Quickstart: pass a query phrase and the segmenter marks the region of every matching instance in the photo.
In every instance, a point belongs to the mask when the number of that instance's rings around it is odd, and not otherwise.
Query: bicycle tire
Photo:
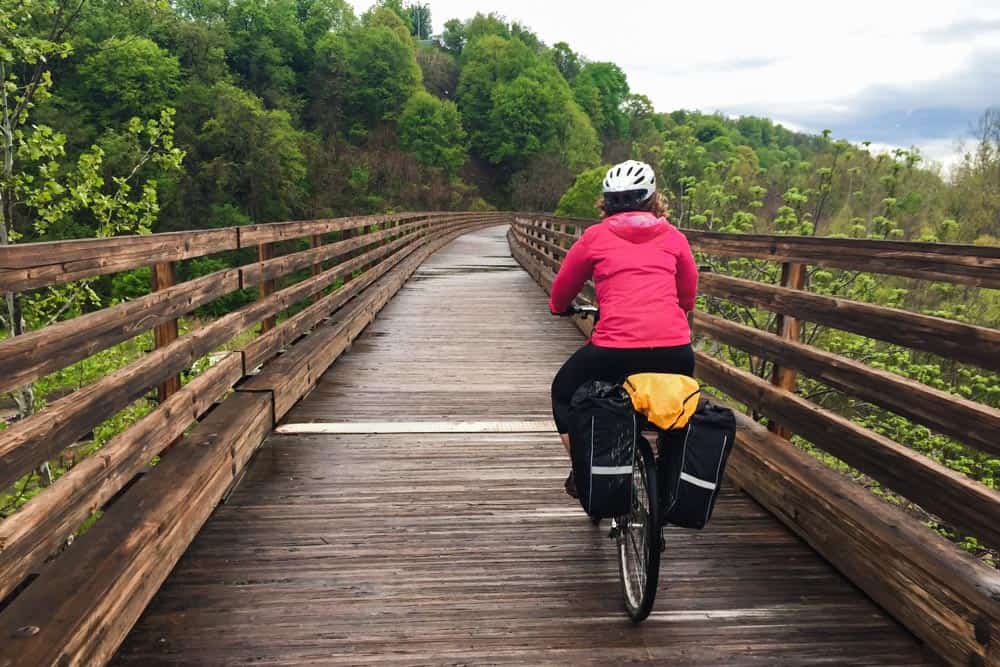
[[[657,594],[661,548],[661,528],[657,490],[657,479],[655,463],[650,444],[640,437],[633,467],[632,508],[629,515],[618,519],[617,546],[620,578],[626,612],[634,623],[641,623],[651,612]]]

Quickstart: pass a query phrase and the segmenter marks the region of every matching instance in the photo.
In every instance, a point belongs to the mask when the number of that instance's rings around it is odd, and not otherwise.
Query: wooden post
[[[322,235],[311,235],[309,243],[309,247],[313,249],[317,248],[323,244],[322,239]],[[312,275],[315,276],[320,274],[323,270],[322,263],[317,263],[312,265]],[[312,299],[313,303],[317,302],[323,296],[322,292],[313,295]]]
[[[782,264],[781,286],[798,290],[803,289],[806,275],[805,267],[802,263],[786,262]],[[778,313],[776,320],[776,334],[784,339],[795,342],[800,342],[800,321],[796,318]],[[787,391],[794,392],[797,375],[795,369],[782,367],[775,363],[771,380],[772,384]],[[790,430],[772,420],[769,426],[769,430],[786,439],[790,439],[793,434]]]
[[[268,280],[261,283],[258,290],[258,299],[263,300],[275,292],[275,280]],[[263,243],[258,246],[259,261],[263,262],[274,257],[274,247],[272,243]],[[262,321],[261,326],[261,334],[265,333],[275,328],[276,324],[276,316],[270,316]]]
[[[175,275],[173,263],[167,262],[152,265],[151,285],[152,291],[160,291],[175,285]],[[155,349],[164,348],[179,337],[178,319],[174,319],[154,327],[154,343]],[[180,375],[170,378],[158,386],[158,399],[161,404],[181,388]]]

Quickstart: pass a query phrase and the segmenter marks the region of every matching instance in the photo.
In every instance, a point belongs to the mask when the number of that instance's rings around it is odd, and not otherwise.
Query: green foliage
[[[242,202],[250,218],[255,221],[273,220],[289,216],[302,196],[302,182],[306,174],[305,159],[300,147],[302,136],[294,127],[289,113],[279,110],[267,110],[260,99],[228,83],[221,83],[214,86],[212,115],[202,126],[197,138],[200,151],[198,168],[212,201],[216,203]]]
[[[622,109],[630,91],[625,74],[616,64],[604,62],[590,62],[583,65],[573,79],[573,90],[576,100],[587,113],[598,132],[607,137],[621,137],[627,132],[628,120]]]
[[[422,79],[421,71],[416,61],[415,49],[408,33],[401,36],[397,30],[403,27],[401,21],[395,30],[385,25],[353,30],[346,37],[346,74],[347,80],[345,101],[348,113],[355,118],[363,119],[367,126],[371,128],[377,121],[395,119],[405,103],[417,89]]]
[[[416,3],[409,6],[407,10],[411,20],[413,31],[413,35],[420,40],[429,40],[433,31],[430,5],[426,3]]]
[[[458,110],[454,103],[440,100],[422,90],[412,97],[403,110],[399,120],[399,136],[402,147],[424,163],[442,169],[452,177],[467,159],[467,135],[462,127]]]
[[[463,52],[462,69],[458,91],[458,101],[464,124],[470,133],[472,152],[509,173],[523,168],[532,157],[543,151],[560,155],[575,169],[595,164],[599,159],[599,145],[588,120],[579,112],[568,85],[551,60],[539,56],[520,40],[489,34],[469,41]],[[493,25],[484,19],[484,24]]]
[[[555,213],[558,216],[589,219],[599,219],[599,211],[596,207],[596,203],[601,196],[603,179],[611,165],[602,165],[580,173],[573,184],[565,193],[560,200]]]
[[[467,41],[465,31],[465,27],[463,22],[457,19],[450,19],[444,25],[444,30],[442,34],[442,39],[445,49],[453,55],[457,56],[461,54]]]
[[[79,78],[74,82],[80,96],[88,96],[90,104],[99,111],[98,118],[104,124],[117,124],[134,117],[154,115],[171,106],[179,91],[181,75],[179,60],[149,39],[136,37],[122,38],[114,37],[103,42],[95,52],[86,58],[77,70]]]
[[[150,293],[151,287],[151,271],[149,267],[145,267],[138,269],[117,274],[111,278],[111,303],[116,304],[132,300]]]
[[[567,82],[573,84],[583,65],[580,56],[565,42],[557,42],[552,49],[552,55],[553,61],[560,73]]]

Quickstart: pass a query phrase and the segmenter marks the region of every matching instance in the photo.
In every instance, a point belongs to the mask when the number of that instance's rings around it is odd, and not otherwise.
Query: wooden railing
[[[0,525],[0,664],[101,664],[108,660],[208,516],[239,477],[247,462],[277,421],[301,398],[430,253],[465,231],[509,221],[508,213],[418,213],[257,225],[226,229],[0,247],[0,293],[25,291],[149,266],[153,268],[153,290],[146,296],[0,342],[0,393],[27,384],[155,328],[154,350],[0,431],[0,490],[8,487],[153,390],[158,394],[159,406],[72,468]],[[257,249],[258,261],[175,284],[175,262],[245,248]],[[179,337],[177,319],[231,292],[258,287],[259,299]],[[181,388],[179,375],[260,323],[260,334],[237,349],[215,355],[214,364]],[[298,240],[308,241],[309,249],[280,254],[281,249]],[[70,545],[73,535],[94,518],[98,521]],[[300,308],[278,323],[277,317],[297,304]],[[139,475],[157,456],[163,456],[147,474]]]
[[[692,249],[712,255],[782,262],[780,286],[705,272],[701,273],[699,293],[778,314],[775,331],[764,331],[699,311],[693,317],[695,332],[773,363],[774,373],[766,380],[700,351],[695,353],[698,378],[772,421],[771,432],[748,419],[741,419],[740,441],[732,456],[730,477],[794,530],[950,664],[1000,666],[1000,573],[976,560],[896,506],[883,502],[861,485],[827,467],[784,439],[794,433],[953,526],[994,548],[1000,547],[1000,493],[915,451],[794,393],[796,371],[832,388],[895,413],[991,455],[1000,456],[1000,411],[995,409],[800,342],[799,321],[811,322],[931,353],[993,371],[1000,371],[1000,330],[805,291],[802,278],[806,264],[1000,289],[1000,248],[919,243],[725,234],[686,230]],[[518,214],[508,236],[515,259],[548,290],[566,250],[592,222]]]

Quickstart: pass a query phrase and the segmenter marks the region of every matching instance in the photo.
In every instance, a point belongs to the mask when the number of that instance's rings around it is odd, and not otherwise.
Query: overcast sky
[[[788,0],[673,2],[649,0],[429,0],[436,33],[449,18],[469,18],[478,11],[494,11],[530,27],[549,45],[562,40],[590,60],[612,60],[626,71],[632,90],[649,96],[660,112],[683,108],[766,116],[792,127],[817,132],[829,127],[837,137],[886,145],[919,146],[930,157],[947,163],[957,143],[987,106],[1000,105],[1000,0],[840,0],[828,4]],[[371,5],[372,1],[355,2],[359,13]]]

